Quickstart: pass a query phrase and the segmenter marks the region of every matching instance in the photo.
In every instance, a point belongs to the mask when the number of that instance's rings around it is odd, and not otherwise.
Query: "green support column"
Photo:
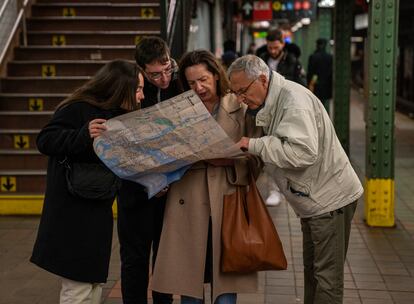
[[[365,197],[365,216],[368,225],[373,226],[390,227],[395,225],[394,214],[394,119],[396,92],[396,81],[398,14],[399,0],[371,0],[368,39],[369,50],[368,67],[368,85],[369,92],[367,118],[366,149],[366,174]]]
[[[294,32],[294,42],[301,48],[299,49],[303,49],[303,38],[302,31],[300,28],[298,31]]]
[[[346,153],[349,155],[349,112],[351,68],[350,51],[350,45],[353,21],[353,5],[354,1],[346,0],[337,0],[335,5],[334,14],[334,39],[335,43],[334,48],[334,86],[333,91],[334,105],[334,124],[337,135]]]
[[[302,50],[303,55],[301,55],[301,62],[306,71],[307,69],[309,56],[315,51],[316,45],[316,41],[319,37],[319,23],[317,19],[314,19],[306,28],[307,33],[303,49]]]
[[[320,8],[318,14],[319,33],[319,37],[317,38],[324,38],[328,40],[328,41],[331,40],[332,36],[332,9],[328,8]],[[327,51],[331,53],[331,50],[328,46]]]

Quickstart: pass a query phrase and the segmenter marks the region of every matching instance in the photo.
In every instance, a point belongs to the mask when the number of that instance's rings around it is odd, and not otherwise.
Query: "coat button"
[[[183,205],[184,203],[184,199],[180,199],[179,202],[179,204]]]

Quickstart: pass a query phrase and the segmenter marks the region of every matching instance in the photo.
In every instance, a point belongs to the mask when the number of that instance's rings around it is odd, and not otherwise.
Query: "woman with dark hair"
[[[112,206],[115,197],[103,200],[80,198],[69,193],[65,177],[66,169],[63,163],[65,159],[79,163],[100,163],[93,149],[93,139],[101,134],[106,129],[103,123],[110,118],[128,111],[138,109],[140,101],[143,97],[143,76],[135,64],[122,60],[116,60],[108,63],[99,70],[89,81],[79,88],[59,105],[50,122],[42,129],[37,138],[37,146],[40,152],[48,156],[47,181],[44,204],[37,237],[31,259],[34,264],[62,278],[62,287],[60,295],[60,303],[83,304],[99,304],[101,299],[102,285],[107,280],[110,257],[113,225]]]
[[[256,290],[257,284],[257,273],[241,274],[228,274],[220,272],[221,240],[221,230],[223,199],[224,194],[234,193],[237,185],[247,185],[249,173],[249,160],[255,171],[259,171],[261,163],[256,157],[245,158],[208,160],[195,163],[179,181],[171,185],[168,193],[161,238],[152,281],[152,289],[161,292],[181,295],[181,304],[202,303],[204,294],[203,289],[204,282],[211,282],[213,304],[232,304],[236,303],[238,292],[252,292]],[[229,136],[236,142],[245,134],[253,134],[254,129],[249,128],[255,124],[245,119],[246,106],[238,103],[235,95],[229,93],[229,83],[222,66],[212,53],[204,50],[198,50],[185,54],[182,58],[179,65],[179,76],[185,90],[193,89],[200,98],[207,109]]]

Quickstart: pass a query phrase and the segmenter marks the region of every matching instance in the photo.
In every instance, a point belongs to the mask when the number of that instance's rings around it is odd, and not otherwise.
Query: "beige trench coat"
[[[211,214],[212,225],[213,265],[212,278],[213,299],[224,293],[254,292],[257,288],[257,273],[245,274],[225,274],[220,272],[221,240],[221,230],[223,199],[223,195],[232,193],[236,190],[234,184],[248,184],[247,160],[236,160],[234,169],[230,167],[216,167],[203,162],[198,162],[185,174],[181,180],[171,185],[168,195],[164,217],[163,228],[152,280],[152,289],[161,292],[203,298],[203,287],[208,235],[209,219]],[[246,107],[238,103],[233,95],[229,94],[222,98],[217,117],[217,121],[230,137],[236,142],[244,135],[253,136],[252,132],[261,132],[257,130],[248,130],[245,118]],[[255,157],[254,161],[256,170],[260,171],[260,161]]]

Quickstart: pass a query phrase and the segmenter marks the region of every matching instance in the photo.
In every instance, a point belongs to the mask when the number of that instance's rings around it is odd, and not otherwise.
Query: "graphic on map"
[[[181,178],[187,169],[195,162],[206,159],[227,158],[238,156],[242,154],[240,150],[210,114],[194,91],[188,91],[180,95],[157,104],[153,106],[116,117],[109,120],[105,123],[107,130],[94,141],[94,149],[99,158],[119,177],[143,184],[147,189],[150,198],[172,182]]]

